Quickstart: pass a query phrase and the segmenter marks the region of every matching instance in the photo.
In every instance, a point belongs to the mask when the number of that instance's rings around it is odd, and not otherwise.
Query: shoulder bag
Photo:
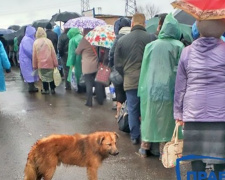
[[[103,84],[106,86],[109,86],[110,82],[109,78],[110,76],[111,70],[108,66],[104,65],[104,59],[102,63],[99,63],[98,69],[95,79],[95,81]],[[97,55],[97,53],[93,46],[92,47],[92,48],[95,54]]]

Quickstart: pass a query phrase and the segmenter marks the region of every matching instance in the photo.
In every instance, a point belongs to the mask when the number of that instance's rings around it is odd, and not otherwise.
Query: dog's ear
[[[119,136],[115,131],[114,133],[116,137],[117,140],[119,137]]]
[[[102,135],[98,137],[97,141],[100,146],[105,138],[105,136],[102,136]]]

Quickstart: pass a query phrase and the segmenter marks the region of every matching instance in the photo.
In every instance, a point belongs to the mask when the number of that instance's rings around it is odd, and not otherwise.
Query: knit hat
[[[46,29],[52,29],[52,24],[50,22],[46,25]]]

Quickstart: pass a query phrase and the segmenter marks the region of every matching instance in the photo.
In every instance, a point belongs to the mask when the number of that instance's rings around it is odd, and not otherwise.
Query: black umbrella
[[[70,19],[75,19],[73,18],[81,17],[81,15],[75,12],[68,12],[67,11],[63,12],[57,13],[53,15],[50,21],[52,22],[59,21],[66,22]]]
[[[16,36],[16,32],[13,33],[4,35],[3,36],[5,40],[6,40],[8,45],[13,45],[14,43],[14,39]]]
[[[26,25],[22,26],[16,33],[16,37],[18,38],[18,45],[19,45],[21,41],[25,34],[26,28],[28,25]]]
[[[11,29],[0,29],[0,35],[4,38],[8,45],[9,43],[10,45],[13,44],[13,39],[15,36],[16,35],[13,36],[11,35],[17,32]]]
[[[178,22],[183,24],[190,25],[192,26],[196,20],[195,19],[194,17],[188,14],[182,10],[176,10],[173,15],[174,15],[174,16],[178,21]]]
[[[4,35],[13,33],[14,32],[16,31],[10,29],[6,29],[0,28],[0,35]]]
[[[47,19],[43,19],[39,20],[33,21],[32,26],[36,28],[37,29],[39,27],[45,28],[46,26],[50,21]],[[53,22],[50,23],[54,26],[56,24]]]
[[[20,26],[18,25],[12,25],[7,28],[10,29],[11,29],[16,31],[20,29]]]

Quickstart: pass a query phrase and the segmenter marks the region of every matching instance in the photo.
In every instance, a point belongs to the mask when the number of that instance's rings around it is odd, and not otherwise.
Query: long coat
[[[139,25],[136,25],[132,28],[130,33],[120,38],[117,43],[114,56],[114,64],[116,69],[124,78],[124,91],[136,89],[138,88],[138,84],[140,73],[143,56],[143,53],[146,45],[152,41],[156,39],[155,35],[147,33],[145,28],[144,27]]]
[[[140,96],[141,108],[141,136],[143,141],[148,142],[165,142],[170,141],[172,136],[175,125],[175,121],[173,118],[173,104],[176,74],[176,70],[180,56],[182,50],[184,46],[179,40],[181,35],[177,20],[172,17],[172,15],[168,15],[165,20],[161,30],[158,37],[159,39],[148,44],[145,48],[141,70],[138,91],[138,95]]]
[[[10,69],[11,67],[10,63],[8,59],[8,57],[5,50],[3,45],[1,41],[0,42],[0,92],[4,91],[6,90],[5,83],[4,73],[4,69]]]
[[[34,69],[53,69],[58,66],[58,63],[56,55],[53,44],[52,44],[51,40],[48,39],[45,31],[44,30],[44,29],[39,27],[36,34],[36,39],[33,45],[33,65]]]
[[[68,54],[67,63],[66,65],[70,67],[70,69],[69,74],[67,79],[70,83],[71,79],[71,70],[73,65],[75,68],[75,74],[77,81],[78,85],[79,83],[80,77],[82,73],[81,56],[82,55],[77,55],[75,52],[80,42],[83,37],[80,33],[80,30],[77,28],[72,28],[68,31],[67,35],[69,39]]]
[[[25,82],[31,83],[39,80],[38,76],[33,76],[31,75],[33,70],[32,65],[32,60],[33,46],[35,39],[35,33],[36,31],[34,27],[28,26],[27,26],[26,30],[25,35],[22,40],[19,47],[19,54],[20,66],[21,72]]]

